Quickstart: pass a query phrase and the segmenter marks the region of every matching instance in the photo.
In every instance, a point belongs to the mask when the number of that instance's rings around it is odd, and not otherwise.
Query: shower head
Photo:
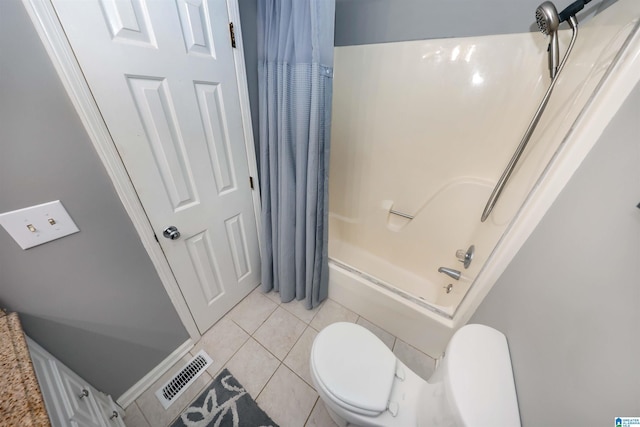
[[[550,36],[550,40],[548,50],[550,75],[552,79],[556,76],[559,64],[559,50],[557,30],[561,22],[570,21],[570,26],[577,25],[577,21],[575,21],[575,16],[591,0],[576,0],[571,4],[559,13],[554,4],[550,1],[544,1],[535,11],[537,25],[540,31],[544,34]]]
[[[538,27],[541,32],[546,35],[551,35],[557,31],[560,23],[559,15],[555,6],[551,1],[546,1],[536,8],[535,14]]]
[[[560,23],[560,19],[555,5],[549,1],[544,1],[536,10],[536,20],[538,27],[543,34],[550,36],[550,40],[548,48],[548,52],[550,76],[553,79],[556,75],[559,63],[559,48],[557,32]]]

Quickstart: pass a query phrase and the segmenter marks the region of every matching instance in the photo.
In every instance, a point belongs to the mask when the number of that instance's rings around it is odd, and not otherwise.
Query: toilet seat
[[[377,416],[387,409],[396,371],[396,358],[389,348],[372,333],[366,329],[353,323],[339,322],[326,327],[317,336],[311,351],[311,367],[318,382],[318,386],[338,405],[349,411],[368,416]]]

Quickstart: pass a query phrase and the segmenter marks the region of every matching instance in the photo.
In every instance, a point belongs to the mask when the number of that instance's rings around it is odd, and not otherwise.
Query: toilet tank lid
[[[454,334],[447,347],[444,360],[447,395],[453,402],[464,425],[520,426],[520,421],[511,362],[507,341],[504,334],[487,326],[474,324],[464,326]]]
[[[334,397],[348,404],[362,409],[379,413],[386,410],[396,370],[396,358],[389,348],[370,331],[356,324],[344,322],[339,322],[330,325],[322,330],[317,336],[312,347],[311,356],[318,378]]]

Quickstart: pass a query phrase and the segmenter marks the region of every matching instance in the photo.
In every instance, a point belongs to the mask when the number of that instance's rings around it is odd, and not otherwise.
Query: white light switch
[[[0,214],[0,223],[19,245],[23,249],[27,249],[78,232],[79,230],[59,200],[39,205]]]

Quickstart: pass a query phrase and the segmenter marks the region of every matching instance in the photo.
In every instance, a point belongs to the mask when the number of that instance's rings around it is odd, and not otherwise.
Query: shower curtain
[[[308,309],[315,307],[328,295],[328,196],[327,192],[333,63],[333,45],[335,0],[259,0],[258,5],[258,61],[261,189],[262,211],[262,291],[278,291],[282,301],[303,300]]]

